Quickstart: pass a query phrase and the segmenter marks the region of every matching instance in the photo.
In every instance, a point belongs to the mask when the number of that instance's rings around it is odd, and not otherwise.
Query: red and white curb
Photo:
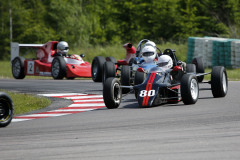
[[[58,98],[70,99],[74,102],[72,104],[67,107],[61,108],[55,110],[39,113],[28,115],[17,116],[13,118],[12,122],[16,122],[30,120],[44,118],[60,116],[66,115],[83,112],[94,110],[105,107],[105,106],[102,95],[87,94],[77,93],[65,93],[61,94],[38,94],[41,96],[51,97]]]

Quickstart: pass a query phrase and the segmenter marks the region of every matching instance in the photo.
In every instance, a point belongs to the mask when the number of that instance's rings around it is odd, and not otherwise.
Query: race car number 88
[[[155,95],[155,90],[148,90],[150,91],[145,90],[141,90],[139,96],[141,97],[150,96],[148,97],[153,96]]]

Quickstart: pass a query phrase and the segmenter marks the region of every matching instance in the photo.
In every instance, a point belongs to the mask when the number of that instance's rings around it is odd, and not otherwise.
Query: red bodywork
[[[31,59],[26,59],[24,62],[25,75],[44,76],[51,76],[51,65],[54,58],[53,56],[57,51],[57,47],[58,41],[52,41],[48,42],[41,47],[38,47],[37,51],[36,52],[37,56],[37,60]],[[67,66],[67,70],[66,77],[91,77],[91,64],[87,62],[84,62],[80,64],[66,64]]]
[[[128,65],[129,62],[131,58],[132,58],[136,57],[135,52],[136,54],[136,49],[131,43],[127,43],[123,45],[123,48],[127,49],[126,50],[126,56],[124,60],[119,60],[116,62],[120,65]]]

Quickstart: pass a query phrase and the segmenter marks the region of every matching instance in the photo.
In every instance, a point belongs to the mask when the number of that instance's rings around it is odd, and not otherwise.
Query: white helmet
[[[156,53],[156,48],[152,47],[154,46],[148,45],[150,46],[145,46],[142,50],[142,56],[144,60],[146,63],[153,62],[156,57],[157,51]]]
[[[162,67],[166,67],[170,69],[171,68],[173,67],[173,61],[171,57],[167,55],[161,55],[158,59],[157,64],[158,62],[158,66]]]
[[[148,41],[143,45],[143,49],[145,46],[151,46],[155,48],[156,48],[156,44],[152,41]]]
[[[64,41],[60,41],[57,46],[57,50],[59,51],[56,51],[63,54],[67,54],[69,50],[69,48],[68,43]]]

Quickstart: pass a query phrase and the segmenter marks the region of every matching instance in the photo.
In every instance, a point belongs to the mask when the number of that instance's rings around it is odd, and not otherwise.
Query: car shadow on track
[[[135,100],[137,99],[127,99],[122,101],[124,102],[122,103],[126,103],[133,102],[130,104],[125,104],[127,105],[122,104],[121,107],[121,109],[145,109],[149,108],[164,107],[171,107],[184,106],[184,104],[180,102],[176,104],[171,104],[167,103],[155,106],[147,107],[141,107],[139,106],[137,101]]]

